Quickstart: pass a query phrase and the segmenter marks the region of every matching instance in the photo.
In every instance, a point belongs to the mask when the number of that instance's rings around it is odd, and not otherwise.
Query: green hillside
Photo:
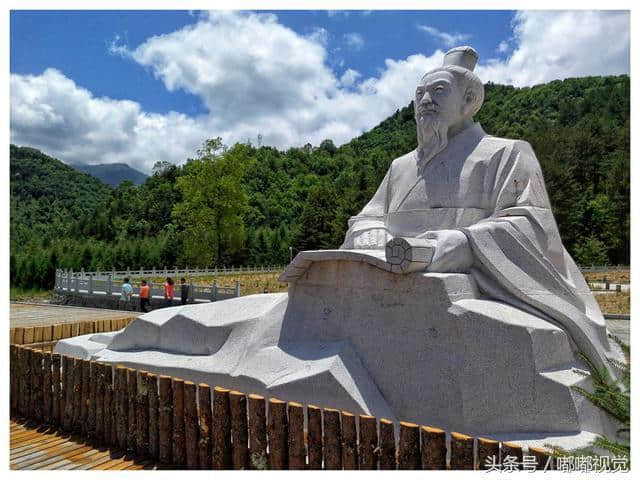
[[[55,260],[56,266],[88,269],[178,265],[287,263],[290,250],[339,247],[346,230],[348,217],[358,212],[373,194],[392,160],[417,146],[412,104],[392,115],[370,131],[337,148],[332,141],[281,151],[274,148],[237,144],[225,149],[216,139],[204,145],[197,158],[188,160],[185,166],[163,165],[139,187],[127,182],[112,190],[79,173],[63,170],[47,173],[54,161],[37,151],[11,146],[12,218],[12,283],[28,285]],[[477,118],[489,134],[527,140],[532,144],[541,164],[554,211],[566,247],[580,264],[628,264],[630,195],[629,76],[568,79],[522,89],[500,85],[486,84],[486,101]]]

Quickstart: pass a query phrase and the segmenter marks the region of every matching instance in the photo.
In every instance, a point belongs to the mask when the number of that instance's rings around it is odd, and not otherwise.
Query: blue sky
[[[410,101],[418,79],[425,71],[440,65],[443,53],[454,45],[471,44],[481,57],[476,71],[483,80],[525,86],[571,76],[629,73],[629,16],[627,12],[439,11],[273,11],[245,12],[131,11],[12,11],[11,16],[11,142],[34,146],[66,162],[104,163],[125,162],[147,173],[157,159],[181,163],[194,154],[203,139],[220,135],[226,143],[255,139],[261,133],[264,142],[281,148],[332,139],[339,145],[373,126]]]

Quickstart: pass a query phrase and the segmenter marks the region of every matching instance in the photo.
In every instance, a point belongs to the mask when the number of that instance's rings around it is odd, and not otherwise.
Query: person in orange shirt
[[[164,285],[164,289],[165,307],[169,307],[173,305],[174,291],[174,282],[172,278],[171,277],[167,277],[166,279],[166,283]]]
[[[139,293],[140,301],[140,310],[145,313],[149,311],[147,308],[150,304],[150,288],[147,284],[146,280],[142,280]]]

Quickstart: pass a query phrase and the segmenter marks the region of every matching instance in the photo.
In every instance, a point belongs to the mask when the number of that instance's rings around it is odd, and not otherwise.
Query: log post
[[[446,470],[446,456],[447,452],[446,445],[446,434],[444,430],[428,426],[422,426],[421,429],[422,455],[422,468],[428,470]]]
[[[34,343],[34,327],[25,327],[24,332],[24,344],[28,345]]]
[[[53,327],[53,336],[52,340],[54,341],[62,339],[62,324],[54,324]]]
[[[10,346],[10,414],[13,415],[17,412],[17,402],[19,398],[16,387],[19,385],[19,380],[20,376],[17,369],[18,363],[18,358],[17,349],[13,342]],[[13,328],[11,333],[13,334]]]
[[[28,418],[33,418],[32,391],[33,383],[32,379],[33,375],[33,349],[26,347],[23,352],[24,356],[24,387],[25,391],[24,404],[24,416]]]
[[[31,410],[34,418],[39,422],[41,422],[43,418],[43,369],[42,365],[43,359],[43,353],[38,350],[32,350],[32,371],[31,402],[32,406]]]
[[[232,390],[229,394],[231,417],[232,451],[232,462],[235,469],[247,469],[249,465],[248,436],[247,399],[244,393]]]
[[[375,417],[367,415],[359,415],[359,467],[361,470],[368,469],[377,469],[378,451],[378,439],[376,421]]]
[[[137,455],[143,457],[147,455],[149,450],[148,444],[149,422],[148,413],[149,415],[148,396],[148,377],[147,372],[140,372],[137,383],[136,402],[136,425],[137,429],[136,438],[136,451]]]
[[[482,437],[477,437],[477,465],[476,469],[481,470],[487,470],[491,464],[498,464],[499,460],[499,443],[498,441]]]
[[[113,391],[113,381],[112,366],[109,364],[103,364],[103,436],[105,445],[111,445],[115,446],[117,443],[117,438],[115,434],[115,423],[114,419],[115,405]]]
[[[286,402],[275,398],[270,398],[269,401],[267,427],[269,450],[269,464],[270,468],[280,470],[287,469],[288,463],[288,425],[286,411]]]
[[[199,431],[198,454],[198,464],[201,469],[210,469],[212,465],[212,415],[211,392],[210,386],[201,382],[198,386],[198,399]]]
[[[474,467],[474,458],[473,437],[456,432],[451,432],[451,439],[450,470],[472,470]]]
[[[115,381],[116,419],[117,444],[120,449],[125,450],[127,447],[128,410],[127,368],[123,366],[117,366],[115,372],[116,376]]]
[[[307,413],[308,417],[307,430],[308,462],[308,469],[322,469],[323,457],[322,415],[322,410],[318,407],[314,405],[307,405]]]
[[[63,365],[63,370],[64,378],[63,382],[64,396],[64,414],[62,420],[63,429],[68,432],[72,430],[74,410],[73,393],[74,378],[73,373],[73,357],[64,356],[62,357]]]
[[[173,457],[172,451],[173,433],[173,391],[171,377],[162,375],[159,378],[159,393],[158,416],[158,457],[161,463],[165,465],[171,464]]]
[[[553,470],[553,457],[551,456],[551,452],[543,448],[535,447],[529,447],[529,455],[534,457],[536,461],[536,471],[546,471]],[[496,459],[498,458],[496,454]]]
[[[508,442],[502,442],[501,447],[501,455],[500,462],[504,468],[505,463],[509,463],[516,464],[516,469],[520,469],[522,464],[523,456],[522,448],[520,445]]]
[[[411,469],[413,470],[421,468],[420,443],[420,430],[417,424],[406,422],[400,422],[398,460],[398,469]]]
[[[52,425],[56,426],[60,424],[62,416],[61,405],[62,405],[61,398],[61,356],[57,353],[53,353],[51,357],[52,366],[52,410],[51,421]]]
[[[379,422],[380,437],[379,442],[380,454],[379,458],[380,462],[380,469],[387,469],[396,470],[396,453],[394,431],[394,425],[392,421],[382,418]]]
[[[357,434],[355,417],[351,412],[341,411],[342,431],[342,465],[345,470],[353,470],[358,469],[357,442]]]
[[[158,459],[159,453],[159,439],[158,430],[159,426],[158,411],[158,379],[157,374],[149,373],[147,374],[148,396],[148,435],[149,455],[154,459]]]
[[[214,469],[221,469],[230,468],[232,464],[231,459],[231,426],[230,415],[229,390],[216,386],[214,389],[212,429],[212,465]]]
[[[19,345],[16,349],[16,354],[17,364],[16,369],[17,373],[16,377],[17,383],[17,414],[23,416],[24,414],[24,401],[25,387],[24,383],[25,375],[25,365],[24,367],[25,355],[24,349]]]
[[[135,369],[129,368],[127,370],[127,401],[128,405],[127,410],[128,414],[127,427],[127,450],[131,452],[136,452],[137,421],[137,411],[136,407],[137,387],[137,381],[138,373]]]
[[[266,422],[265,403],[265,398],[259,395],[251,394],[248,396],[249,412],[249,430],[250,460],[252,469],[263,470],[267,469],[268,464],[267,451]]]
[[[175,378],[173,381],[173,464],[178,467],[184,467],[185,463],[185,443],[184,420],[184,380]]]
[[[92,367],[93,374],[90,380],[95,383],[95,393],[93,405],[94,417],[94,436],[101,444],[108,444],[105,438],[104,431],[104,413],[105,377],[104,373],[106,366],[104,363],[93,362]]]
[[[197,408],[197,395],[196,386],[192,381],[184,381],[184,408],[185,438],[186,464],[189,469],[197,469],[199,466],[199,459],[198,438],[199,432]]]
[[[95,363],[86,361],[89,363],[89,380],[88,384],[89,388],[89,395],[87,411],[87,432],[90,438],[95,437],[96,431],[96,418],[97,386],[98,382]]]
[[[305,448],[304,415],[304,406],[295,402],[288,402],[288,420],[289,440],[288,463],[289,469],[301,470],[305,468],[305,463],[306,453]]]
[[[324,430],[323,442],[324,444],[325,460],[324,465],[325,469],[341,469],[342,465],[342,440],[339,411],[331,408],[324,408],[323,422]]]
[[[82,429],[81,422],[81,412],[83,400],[82,395],[82,370],[84,359],[76,358],[73,363],[73,407],[72,428],[74,432],[80,433]]]
[[[80,412],[78,421],[82,435],[89,435],[88,415],[88,411],[90,400],[89,389],[90,391],[89,382],[93,380],[90,376],[90,369],[91,365],[89,361],[81,360],[80,366],[81,368],[81,399]]]
[[[17,327],[15,328],[14,337],[14,343],[19,345],[23,345],[24,343],[24,327]]]

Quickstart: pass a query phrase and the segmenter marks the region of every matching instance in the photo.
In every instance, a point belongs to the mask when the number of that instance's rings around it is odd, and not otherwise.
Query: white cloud
[[[327,46],[329,38],[329,34],[327,30],[321,27],[317,27],[313,29],[312,33],[307,36],[311,41],[322,44],[323,46]]]
[[[115,37],[113,51],[149,69],[171,91],[181,89],[200,97],[208,110],[208,114],[192,117],[179,113],[157,114],[145,112],[137,102],[97,97],[54,68],[39,75],[11,74],[11,142],[33,146],[68,162],[110,163],[124,162],[148,172],[157,160],[180,163],[193,154],[204,139],[219,136],[228,144],[263,134],[263,143],[282,148],[309,143],[316,144],[329,137],[338,145],[373,127],[397,109],[409,104],[419,78],[427,71],[442,64],[443,51],[437,50],[429,55],[411,55],[404,59],[387,59],[378,76],[368,78],[348,67],[340,78],[330,67],[330,58],[321,32],[304,37],[281,25],[273,15],[225,12],[200,15],[197,22],[172,33],[152,37],[132,50]],[[623,12],[581,12],[524,12],[516,14],[510,56],[505,60],[481,59],[476,70],[483,81],[528,85],[571,76],[625,73],[629,71],[629,15]]]
[[[455,33],[449,33],[441,31],[434,27],[423,25],[417,25],[418,29],[425,32],[434,37],[443,43],[446,47],[452,47],[471,38],[471,34]]]
[[[507,41],[501,41],[498,46],[497,50],[499,53],[503,53],[507,51],[509,49],[509,45]]]
[[[362,75],[358,71],[351,69],[347,69],[341,77],[340,80],[340,85],[347,88],[353,86],[357,80]]]
[[[622,11],[523,11],[517,13],[514,20],[514,50],[506,61],[477,66],[476,71],[482,80],[521,86],[533,85],[559,79],[592,75],[609,75],[629,72],[629,43],[630,17],[628,12]]]
[[[89,91],[78,86],[56,69],[48,69],[39,76],[12,74],[10,80],[11,98],[10,107],[12,143],[42,148],[46,153],[70,163],[107,163],[124,162],[140,170],[148,171],[156,160],[173,161],[193,156],[206,131],[200,119],[173,112],[163,115],[143,112],[139,104],[133,101],[94,97]]]
[[[364,46],[364,40],[362,36],[358,33],[354,32],[344,34],[344,38],[347,45],[351,48],[355,50],[361,50]]]

